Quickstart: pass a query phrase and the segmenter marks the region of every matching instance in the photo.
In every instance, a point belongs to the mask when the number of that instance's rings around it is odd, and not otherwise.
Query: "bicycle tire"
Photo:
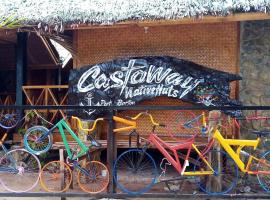
[[[43,166],[40,175],[40,183],[43,189],[48,192],[52,192],[59,193],[64,192],[68,190],[71,184],[72,180],[72,172],[69,166],[65,163],[61,161],[52,161]],[[61,185],[64,184],[66,185]]]
[[[79,170],[77,178],[78,178],[78,183],[80,188],[85,192],[92,194],[96,194],[104,191],[107,187],[109,183],[109,172],[106,166],[102,163],[98,161],[92,161],[86,163],[82,170]]]
[[[113,176],[115,181],[117,185],[122,191],[131,195],[139,195],[146,192],[155,184],[158,174],[156,165],[154,159],[146,152],[142,150],[138,149],[132,149],[124,152],[119,156],[115,162],[113,170]],[[131,175],[126,175],[129,173],[131,172]],[[131,176],[133,173],[133,177]]]
[[[18,113],[14,113],[10,114],[9,113],[5,114],[1,114],[0,117],[0,127],[1,127],[5,129],[10,129],[16,127],[16,126],[20,120],[20,115]]]
[[[27,192],[31,190],[38,184],[40,171],[41,171],[41,165],[39,159],[33,154],[23,149],[16,149],[8,152],[2,157],[0,161],[0,166],[3,167],[1,168],[6,167],[6,171],[2,173],[0,173],[0,177],[2,184],[3,187],[7,190],[11,192],[20,193]]]
[[[45,127],[41,126],[36,126],[29,128],[24,136],[24,144],[26,149],[30,152],[36,155],[39,155],[48,151],[51,149],[53,142],[53,140],[51,134],[50,134],[40,142],[36,142],[36,139],[45,134],[48,133],[49,130]]]
[[[267,171],[269,174],[262,173],[262,174],[257,173],[257,178],[260,185],[265,191],[269,193],[270,192],[270,166],[269,168],[270,162],[270,151],[266,151],[262,156],[260,159],[260,161],[263,159],[263,162],[260,162],[258,163],[257,168],[258,171]],[[267,168],[267,170],[264,169]],[[266,162],[268,163],[265,163]]]
[[[201,132],[201,126],[200,122],[201,120],[200,118],[196,119],[196,117],[200,116],[198,114],[188,110],[184,110],[180,111],[174,111],[171,116],[172,116],[171,123],[168,124],[168,132],[167,134],[172,138],[176,140],[180,140],[186,137],[190,137],[193,135]]]
[[[228,154],[222,151],[214,150],[210,150],[205,156],[206,160],[208,161],[210,165],[214,170],[215,171],[213,175],[201,175],[195,178],[197,184],[200,189],[210,195],[221,195],[225,194],[229,192],[236,186],[238,179],[238,168],[235,162],[228,155]],[[202,161],[200,157],[199,157],[196,162],[194,166],[194,171],[208,171],[210,170],[208,166]],[[218,169],[222,169],[221,173],[219,172],[220,170]],[[221,161],[223,162],[218,162]]]

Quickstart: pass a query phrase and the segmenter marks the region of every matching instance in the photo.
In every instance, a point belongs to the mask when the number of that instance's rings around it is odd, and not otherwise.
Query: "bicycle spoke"
[[[97,193],[99,193],[105,190],[107,187],[109,183],[109,174],[108,170],[106,166],[100,162],[96,161],[92,161],[87,163],[86,164],[84,168],[83,166],[83,170],[79,170],[78,177],[78,182],[81,189],[86,192],[94,194]],[[87,170],[87,174],[86,172]]]
[[[214,175],[199,176],[197,179],[198,186],[205,192],[212,195],[217,195],[224,194],[232,190],[236,184],[237,183],[238,173],[238,169],[236,165],[233,160],[229,157],[228,157],[226,153],[221,151],[211,150],[213,151],[209,151],[207,156],[206,157],[210,165],[215,171]],[[194,171],[205,171],[210,170],[206,163],[200,159],[199,157],[197,161],[199,164],[195,166],[194,167]]]
[[[257,178],[261,186],[265,191],[270,192],[270,151],[267,151],[260,159],[257,166],[257,170],[260,171],[265,172],[269,172],[269,174],[261,173],[260,172],[257,176]]]
[[[1,167],[9,167],[11,173],[4,173],[4,176],[1,176],[3,183],[4,188],[12,192],[25,192],[30,190],[34,188],[38,182],[39,176],[40,167],[40,163],[38,159],[36,157],[25,150],[21,149],[17,149],[9,152],[1,159],[0,163]]]
[[[140,150],[128,150],[119,156],[114,166],[114,178],[119,188],[125,192],[132,194],[139,194],[144,192],[148,190],[154,183],[157,175],[156,166],[153,159],[147,153]]]

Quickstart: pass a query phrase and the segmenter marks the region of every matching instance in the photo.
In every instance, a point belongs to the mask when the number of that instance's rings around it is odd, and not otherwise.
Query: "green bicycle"
[[[48,151],[51,149],[53,143],[52,136],[54,130],[58,129],[62,138],[64,145],[68,155],[66,161],[66,163],[58,161],[53,161],[45,165],[41,171],[40,177],[41,185],[46,191],[53,192],[62,192],[66,191],[69,187],[72,179],[72,175],[70,167],[78,169],[78,174],[77,176],[79,185],[83,191],[94,194],[104,191],[107,187],[109,183],[109,173],[107,167],[102,163],[98,161],[91,161],[82,166],[80,165],[79,160],[82,156],[87,155],[90,160],[89,148],[94,147],[101,147],[101,144],[89,135],[91,143],[89,147],[84,144],[73,131],[69,126],[65,120],[66,119],[62,119],[57,123],[49,130],[45,127],[41,126],[35,126],[28,129],[24,137],[24,144],[26,149],[30,152],[34,154],[39,155]],[[64,129],[74,138],[74,139],[80,147],[80,151],[72,150],[67,140]],[[95,129],[97,122],[103,120],[101,118],[94,121],[93,127],[90,129],[82,129],[85,130],[91,131]],[[65,181],[65,185],[60,188],[58,188],[61,184],[61,180],[63,180],[63,174]],[[79,127],[82,128],[79,118],[73,117],[79,121]]]

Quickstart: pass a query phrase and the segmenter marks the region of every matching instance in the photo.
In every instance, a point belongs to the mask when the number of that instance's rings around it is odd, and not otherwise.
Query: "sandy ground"
[[[198,189],[193,179],[189,179],[189,180],[185,179],[181,184],[181,191],[183,191],[183,193],[190,193],[188,194],[198,193]],[[61,198],[60,197],[0,197],[0,200],[32,200],[30,199],[37,200],[61,200]],[[187,199],[200,200],[204,200],[213,199],[218,200],[225,199],[223,198],[214,198],[209,196],[199,198],[199,197],[194,196],[191,198],[182,197],[174,198],[159,198],[160,199],[168,200],[171,199]],[[156,184],[149,192],[153,193],[160,192],[169,192],[165,190],[165,185],[163,184]],[[92,200],[96,198],[91,198],[91,197],[90,193],[89,196],[85,197],[68,197],[65,199],[70,200],[87,200],[91,199]],[[70,189],[66,192],[82,192],[79,187],[75,179],[73,183],[73,185],[74,189]],[[45,193],[44,189],[40,186],[40,182],[31,192],[40,192]],[[128,198],[126,199],[135,200],[143,200],[141,199],[154,200],[158,198],[155,198]],[[256,191],[258,191],[258,193],[252,193],[252,192],[249,194],[254,195],[259,194],[266,195],[266,193],[264,192],[260,192],[259,188],[256,188]],[[2,187],[0,185],[0,196],[1,196],[1,192],[6,192],[8,191],[4,191]],[[16,183],[23,183],[19,181],[18,182],[18,178],[16,178]],[[26,183],[27,183],[27,179],[22,180]],[[108,198],[104,198],[101,200],[108,200]],[[252,185],[252,188],[255,189],[255,185]],[[243,199],[252,199],[250,198],[240,198]],[[231,193],[237,193],[239,192],[235,191]],[[176,187],[179,183],[175,184]],[[178,193],[182,194],[179,190]],[[234,199],[236,198],[228,198],[230,199]],[[270,198],[263,198],[266,199],[270,199]]]
[[[24,200],[60,200],[62,199],[59,197],[18,197],[0,197],[0,200],[19,200],[17,199]],[[195,198],[189,198],[187,199],[196,200],[211,200],[209,199],[217,200],[232,199],[236,199],[234,198],[199,198],[193,197]],[[93,200],[93,198],[86,197],[84,198],[72,197],[74,198],[66,198],[66,200]],[[147,200],[155,200],[158,198],[128,198],[124,200],[142,200],[146,199]],[[184,198],[159,198],[157,199],[164,200],[173,200],[175,199],[180,200],[185,200],[186,198],[182,197]],[[122,200],[120,199],[115,199],[103,198],[99,200]],[[262,200],[264,199],[250,198],[236,198],[239,199],[250,199]],[[263,198],[266,199],[270,199],[268,198]]]

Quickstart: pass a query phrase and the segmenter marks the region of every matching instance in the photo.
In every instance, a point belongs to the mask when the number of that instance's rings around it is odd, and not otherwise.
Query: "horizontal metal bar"
[[[68,85],[34,85],[32,86],[22,86],[23,89],[68,89]]]
[[[84,197],[93,199],[108,198],[122,199],[123,198],[170,198],[191,199],[197,198],[216,199],[270,199],[270,195],[247,194],[228,194],[217,196],[210,195],[204,194],[185,194],[163,193],[148,193],[138,196],[132,196],[127,194],[119,193],[111,194],[105,193],[93,195],[86,193],[70,193],[72,192],[64,193],[58,193],[42,192],[38,192],[36,193],[0,193],[0,197]]]
[[[140,105],[136,106],[88,106],[68,105],[58,106],[50,105],[44,106],[46,105],[25,105],[21,106],[9,105],[0,105],[0,109],[9,109],[28,110],[37,109],[41,110],[54,109],[63,109],[67,110],[76,109],[80,110],[85,109],[108,110],[270,110],[270,106],[195,106],[197,105],[191,106],[148,106],[144,106]]]

